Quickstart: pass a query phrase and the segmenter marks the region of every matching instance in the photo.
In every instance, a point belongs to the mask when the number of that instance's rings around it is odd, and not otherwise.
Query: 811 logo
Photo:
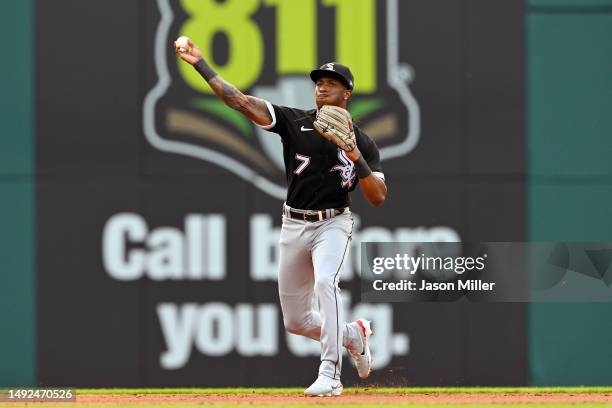
[[[420,135],[420,117],[419,106],[409,87],[414,78],[412,66],[399,62],[399,26],[400,14],[397,0],[183,0],[177,3],[169,0],[156,0],[161,17],[156,29],[154,45],[154,65],[158,81],[145,98],[143,109],[143,124],[146,138],[156,148],[162,151],[185,155],[211,162],[232,172],[273,196],[282,199],[286,193],[281,141],[279,137],[262,130],[217,99],[206,83],[190,65],[177,59],[171,44],[180,35],[191,37],[199,46],[210,65],[224,78],[243,92],[265,99],[275,104],[307,109],[314,108],[314,86],[308,75],[311,70],[328,61],[337,61],[349,66],[355,76],[355,86],[349,109],[356,123],[379,144],[382,161],[406,155],[417,146]]]

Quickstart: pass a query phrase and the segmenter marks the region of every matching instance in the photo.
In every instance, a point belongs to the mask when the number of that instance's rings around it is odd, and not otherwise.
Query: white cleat
[[[354,362],[360,378],[364,379],[368,378],[372,370],[372,360],[369,345],[369,338],[372,334],[371,325],[370,321],[363,319],[358,319],[356,322],[361,329],[360,333],[362,341],[362,347],[349,350]]]
[[[339,380],[335,380],[327,376],[319,375],[316,381],[309,387],[303,392],[307,396],[315,396],[326,397],[337,396],[341,395],[343,390],[343,386]]]

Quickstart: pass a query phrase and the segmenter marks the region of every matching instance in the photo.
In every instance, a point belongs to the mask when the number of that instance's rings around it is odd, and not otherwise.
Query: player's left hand
[[[329,105],[324,105],[318,110],[316,118],[313,124],[316,131],[328,140],[334,143],[343,150],[347,152],[351,152],[356,149],[356,140],[353,128],[351,115],[347,110],[337,106]]]

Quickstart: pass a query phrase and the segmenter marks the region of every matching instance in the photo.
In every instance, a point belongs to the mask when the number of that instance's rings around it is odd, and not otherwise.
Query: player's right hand
[[[194,65],[202,58],[202,54],[200,50],[194,42],[190,38],[188,42],[190,49],[183,52],[180,51],[178,46],[177,46],[176,42],[173,43],[175,51],[183,60],[192,65]]]

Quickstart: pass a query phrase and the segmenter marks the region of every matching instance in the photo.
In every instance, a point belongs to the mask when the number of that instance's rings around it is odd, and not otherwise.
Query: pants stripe
[[[336,340],[337,354],[338,356],[334,368],[334,379],[335,379],[337,371],[341,356],[341,351],[338,346],[340,333],[339,321],[338,308],[337,298],[336,283],[336,278],[338,274],[342,267],[352,235],[354,220],[352,220],[351,228],[351,232],[347,240],[347,244],[346,244],[342,259],[335,274],[332,282],[334,294],[335,301],[336,315],[337,335]]]

